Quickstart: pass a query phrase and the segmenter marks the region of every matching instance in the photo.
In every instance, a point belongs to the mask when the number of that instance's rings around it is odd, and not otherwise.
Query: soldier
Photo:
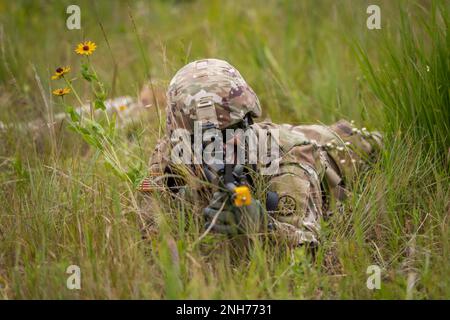
[[[170,82],[167,94],[167,121],[166,136],[159,141],[149,163],[149,176],[141,183],[140,190],[145,193],[163,189],[205,203],[203,213],[207,230],[228,234],[247,233],[264,233],[291,246],[307,245],[314,246],[318,244],[320,233],[320,221],[330,209],[336,208],[346,196],[348,187],[354,177],[374,160],[381,146],[381,137],[379,133],[356,128],[349,122],[342,120],[330,126],[318,125],[280,125],[269,122],[253,123],[254,119],[261,116],[261,108],[257,96],[235,68],[225,61],[214,59],[205,59],[192,62],[180,69]],[[277,164],[276,172],[261,174],[266,167],[262,163],[238,165],[231,159],[231,178],[244,177],[243,184],[249,186],[251,195],[241,188],[235,188],[237,184],[230,184],[236,193],[231,196],[227,189],[229,181],[217,188],[218,175],[228,175],[224,171],[229,162],[220,168],[196,164],[181,164],[183,171],[173,158],[174,145],[178,140],[172,138],[177,129],[183,129],[191,135],[195,134],[196,122],[202,128],[214,128],[218,131],[233,128],[252,131],[259,138],[263,130],[277,130],[276,138],[270,142],[278,147],[279,155],[270,161]],[[235,148],[236,141],[243,140],[242,131],[235,130],[241,132],[226,138],[225,149]],[[196,179],[172,179],[181,176],[182,171],[203,181],[214,182],[209,184],[192,183]],[[186,140],[190,147],[195,138]],[[258,193],[257,186],[264,191]]]

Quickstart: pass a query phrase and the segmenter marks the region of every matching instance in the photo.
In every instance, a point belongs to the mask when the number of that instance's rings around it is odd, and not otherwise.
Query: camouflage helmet
[[[242,77],[238,70],[225,61],[216,59],[205,59],[191,62],[179,70],[171,80],[167,93],[167,129],[169,133],[178,128],[184,128],[193,134],[195,121],[199,121],[202,125],[209,123],[222,130],[242,121],[247,114],[253,117],[261,117],[261,109],[259,101],[255,93]]]

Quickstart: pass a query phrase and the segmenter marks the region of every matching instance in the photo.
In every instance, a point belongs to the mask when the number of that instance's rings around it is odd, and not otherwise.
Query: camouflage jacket
[[[251,126],[253,130],[266,129],[278,129],[279,135],[277,142],[280,148],[279,160],[279,168],[276,174],[271,175],[265,178],[268,190],[276,192],[279,198],[278,205],[275,210],[268,212],[275,228],[273,232],[275,239],[286,242],[291,245],[297,245],[305,243],[318,243],[320,231],[320,219],[330,210],[336,207],[346,196],[348,187],[357,174],[369,166],[376,158],[382,145],[381,136],[378,132],[369,132],[365,128],[359,129],[344,119],[330,126],[318,125],[301,125],[297,126],[286,124],[280,125],[268,122],[255,123]],[[162,187],[163,177],[171,165],[170,156],[170,140],[166,137],[159,141],[149,163],[149,177],[142,182],[139,190],[146,192]],[[206,206],[209,199],[203,199]]]

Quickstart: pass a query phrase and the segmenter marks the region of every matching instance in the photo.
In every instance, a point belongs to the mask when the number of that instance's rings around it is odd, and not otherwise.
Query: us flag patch
[[[146,179],[142,180],[138,188],[139,191],[144,192],[148,192],[152,190],[151,185],[150,179],[148,178],[144,178]]]

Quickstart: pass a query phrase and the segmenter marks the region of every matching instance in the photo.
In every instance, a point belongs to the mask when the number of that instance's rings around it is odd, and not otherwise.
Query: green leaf
[[[121,172],[111,160],[106,157],[105,160],[104,164],[106,168],[110,170],[118,177],[122,180],[125,181],[128,179],[126,173]]]
[[[101,124],[95,121],[90,121],[89,123],[92,130],[95,134],[105,135],[105,131]]]
[[[95,97],[99,100],[106,100],[107,94],[104,88],[102,83],[98,82],[99,88],[101,89],[94,91]]]
[[[97,80],[96,76],[91,71],[90,73],[89,66],[86,64],[82,64],[81,67],[81,73],[84,79],[90,82],[92,82],[92,80]]]
[[[141,164],[139,164],[130,168],[126,173],[129,179],[132,183],[134,187],[138,187],[139,184],[146,175],[146,171]]]
[[[94,107],[97,111],[97,109],[106,110],[106,107],[104,103],[104,100],[100,99],[96,99],[94,102]]]
[[[101,144],[96,138],[91,135],[82,133],[81,135],[84,141],[90,145],[100,150],[103,150],[103,148]]]
[[[73,106],[68,105],[66,109],[66,113],[70,116],[70,119],[74,122],[79,122],[80,120],[80,115],[76,111]]]

